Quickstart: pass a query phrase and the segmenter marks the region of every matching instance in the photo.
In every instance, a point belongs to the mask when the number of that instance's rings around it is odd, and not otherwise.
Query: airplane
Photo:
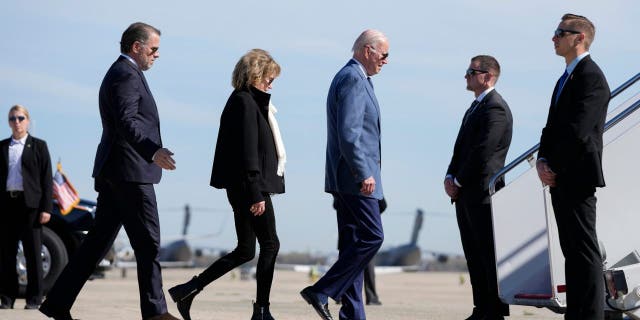
[[[419,234],[423,224],[424,213],[421,209],[417,209],[413,229],[409,243],[378,252],[374,258],[376,266],[400,266],[404,267],[409,266],[421,266],[421,250],[417,243]]]
[[[436,252],[424,251],[418,246],[418,239],[424,220],[424,211],[421,209],[417,209],[410,239],[408,243],[387,249],[378,252],[374,258],[375,264],[375,271],[380,274],[389,273],[409,272],[425,270],[428,262],[434,260],[434,256],[438,262],[445,263],[450,255]],[[335,253],[329,256],[323,264],[286,264],[276,263],[276,269],[308,273],[311,278],[316,278],[322,275],[330,268],[331,264],[337,257]],[[423,253],[427,253],[428,257],[423,257]]]

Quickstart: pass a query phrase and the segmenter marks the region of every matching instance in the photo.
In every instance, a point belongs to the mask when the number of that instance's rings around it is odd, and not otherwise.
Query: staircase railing
[[[532,161],[535,153],[539,150],[539,143],[538,143],[526,151],[503,168],[491,178],[489,185],[490,196],[496,192],[495,188],[497,180],[525,161]],[[640,108],[640,100],[637,100],[623,111],[605,123],[605,131],[612,127]],[[612,99],[640,80],[640,72],[611,92],[611,99]]]

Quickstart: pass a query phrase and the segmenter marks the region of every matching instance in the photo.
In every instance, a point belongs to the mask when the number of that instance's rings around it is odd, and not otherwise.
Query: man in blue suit
[[[338,259],[325,275],[315,284],[301,291],[302,296],[324,320],[332,319],[328,307],[328,297],[341,302],[340,319],[366,319],[362,300],[363,270],[378,251],[383,241],[383,231],[378,201],[383,199],[381,176],[380,110],[370,77],[378,73],[387,62],[389,46],[386,36],[379,31],[370,29],[363,32],[356,40],[353,46],[353,57],[335,76],[330,87],[327,100],[327,139],[325,185],[325,191],[332,194],[336,202],[339,233],[348,232],[353,236],[346,237],[341,245]]]
[[[99,193],[94,226],[49,293],[39,311],[55,319],[71,319],[70,310],[82,287],[98,263],[111,247],[121,227],[124,226],[136,256],[142,319],[177,319],[168,313],[163,291],[160,265],[158,260],[160,239],[159,221],[155,193],[153,185],[161,180],[162,169],[175,170],[175,163],[169,150],[162,147],[158,110],[142,71],[149,70],[159,55],[160,31],[152,26],[139,22],[131,25],[122,35],[120,56],[113,64],[103,79],[99,94],[99,106],[103,130],[94,165],[95,190]]]

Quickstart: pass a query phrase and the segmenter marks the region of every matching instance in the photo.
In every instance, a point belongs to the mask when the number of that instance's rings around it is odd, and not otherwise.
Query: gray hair
[[[386,36],[380,31],[373,29],[367,29],[361,33],[354,43],[352,50],[355,54],[361,51],[368,45],[369,45],[377,49],[376,46],[381,43],[386,42],[387,40]]]

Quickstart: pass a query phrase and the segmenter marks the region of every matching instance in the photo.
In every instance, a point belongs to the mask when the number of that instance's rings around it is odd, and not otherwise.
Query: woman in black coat
[[[255,252],[255,243],[257,238],[260,248],[256,274],[257,284],[257,291],[252,320],[273,319],[269,310],[269,299],[276,257],[279,249],[279,241],[276,231],[275,218],[270,195],[284,193],[284,171],[285,153],[277,124],[274,117],[275,109],[270,103],[270,90],[273,82],[280,72],[280,67],[266,51],[259,49],[253,49],[243,56],[237,63],[233,72],[232,84],[235,89],[229,98],[221,116],[220,125],[214,159],[210,186],[226,190],[228,199],[233,210],[238,244],[232,252],[222,257],[193,279],[168,290],[184,319],[190,319],[189,311],[193,298],[207,285],[238,266],[253,259]]]
[[[16,269],[16,256],[18,248],[18,243],[21,239],[27,268],[26,309],[38,309],[43,299],[42,279],[43,275],[41,254],[42,224],[49,222],[52,206],[52,170],[50,157],[46,142],[30,135],[28,131],[30,119],[27,109],[19,105],[15,105],[9,110],[8,119],[12,134],[11,138],[0,141],[0,206],[2,213],[2,221],[0,225],[0,309],[12,309],[17,296],[19,287]]]

